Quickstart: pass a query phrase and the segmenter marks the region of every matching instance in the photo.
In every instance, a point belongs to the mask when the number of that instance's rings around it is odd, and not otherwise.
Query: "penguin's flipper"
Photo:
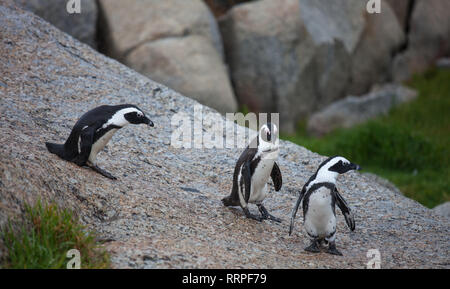
[[[80,135],[81,142],[80,147],[80,153],[73,159],[71,161],[80,166],[84,166],[87,162],[91,151],[94,138],[94,135],[97,128],[96,126],[89,126],[82,130],[82,131]]]
[[[271,177],[275,187],[275,190],[278,191],[281,189],[282,185],[282,177],[281,172],[276,162],[275,161],[271,172]]]
[[[252,162],[248,161],[243,164],[242,171],[243,181],[244,179],[245,193],[244,198],[246,203],[248,203],[250,197],[251,187],[251,163]]]
[[[350,209],[350,208],[345,200],[341,195],[336,188],[334,188],[334,192],[336,201],[336,203],[343,214],[346,222],[351,231],[355,231],[355,222],[354,217]]]
[[[294,220],[299,207],[304,195],[306,191],[306,184],[305,184],[300,193],[295,206],[294,207],[292,212],[290,226],[289,230],[289,234],[290,236],[293,230],[294,224]]]

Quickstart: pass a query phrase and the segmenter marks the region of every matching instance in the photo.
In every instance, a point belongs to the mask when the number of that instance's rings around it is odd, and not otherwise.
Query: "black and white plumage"
[[[327,159],[321,164],[316,172],[303,187],[301,191],[295,206],[292,212],[289,234],[290,236],[293,230],[295,215],[303,199],[303,213],[305,230],[312,240],[311,245],[304,250],[314,252],[320,252],[319,245],[324,242],[329,244],[327,253],[338,255],[343,255],[335,248],[336,220],[335,207],[336,203],[344,216],[348,227],[353,231],[355,227],[354,217],[348,205],[336,188],[336,179],[338,175],[353,170],[360,170],[359,166],[340,156],[335,156]]]
[[[276,125],[268,123],[262,126],[258,135],[242,153],[237,162],[234,170],[232,191],[230,195],[221,200],[225,206],[241,206],[246,216],[253,219],[260,221],[264,219],[270,219],[274,221],[281,222],[281,220],[271,215],[262,204],[268,193],[267,182],[269,177],[271,177],[277,192],[282,188],[282,176],[276,161],[279,151],[279,142]],[[257,205],[261,215],[259,216],[250,213],[248,206],[249,202]]]
[[[137,106],[128,104],[111,106],[105,105],[92,109],[81,116],[74,126],[68,138],[64,144],[58,144],[45,142],[47,149],[52,153],[57,155],[63,159],[74,163],[80,166],[88,166],[102,175],[111,179],[116,179],[116,178],[96,165],[97,154],[102,150],[109,141],[115,132],[121,128],[129,124],[146,124],[153,127],[153,123]]]

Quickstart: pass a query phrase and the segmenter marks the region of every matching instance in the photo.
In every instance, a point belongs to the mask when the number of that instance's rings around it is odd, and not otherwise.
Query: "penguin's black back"
[[[236,206],[240,205],[238,191],[238,178],[241,166],[246,162],[253,160],[258,150],[253,144],[248,146],[247,146],[240,156],[235,166],[233,177],[233,184],[231,194],[223,199],[222,200],[225,206]],[[254,169],[259,161],[260,160],[254,160],[251,165],[251,175],[253,175]]]
[[[49,151],[57,155],[63,159],[70,161],[74,159],[78,154],[78,142],[82,129],[87,126],[89,127],[93,125],[106,123],[116,112],[124,108],[133,107],[139,109],[134,105],[126,104],[112,106],[108,105],[103,105],[95,108],[83,114],[75,124],[68,138],[64,144],[58,144],[46,142],[46,146]],[[98,140],[98,136],[93,138]]]
[[[105,123],[118,111],[122,109],[132,107],[138,109],[135,105],[124,104],[122,105],[117,105],[113,106],[107,105],[103,105],[95,108],[83,114],[73,127],[72,131],[75,130],[81,131],[82,128],[86,126],[90,126],[96,123]]]

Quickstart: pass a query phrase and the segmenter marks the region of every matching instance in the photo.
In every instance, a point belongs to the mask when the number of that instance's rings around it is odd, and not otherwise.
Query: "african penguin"
[[[88,166],[97,172],[110,179],[116,179],[116,178],[96,165],[97,154],[102,150],[117,130],[129,124],[146,124],[152,127],[154,126],[153,122],[148,118],[145,115],[137,106],[129,104],[123,104],[114,106],[106,105],[100,106],[89,111],[82,115],[80,119],[75,124],[68,138],[64,144],[45,143],[48,150],[52,153],[57,155],[63,159],[74,163],[80,166]]]
[[[241,206],[245,213],[246,217],[260,221],[268,219],[281,223],[281,220],[271,215],[262,204],[262,202],[268,194],[267,181],[269,176],[272,178],[276,191],[280,191],[282,184],[282,176],[276,161],[279,151],[279,140],[277,134],[277,126],[271,123],[267,123],[261,127],[258,135],[244,151],[240,156],[236,164],[233,177],[233,184],[231,194],[221,200],[225,206]],[[248,208],[248,203],[252,203],[256,204],[260,212],[261,216],[251,214]]]
[[[292,213],[289,234],[291,235],[293,228],[295,215],[303,198],[303,213],[305,230],[312,240],[311,245],[304,250],[311,252],[320,252],[319,248],[319,244],[328,242],[329,246],[327,252],[336,255],[342,255],[336,248],[335,242],[336,224],[335,204],[337,204],[344,216],[348,227],[353,231],[355,228],[354,218],[348,205],[336,188],[336,179],[338,175],[353,170],[360,170],[359,166],[340,156],[335,156],[327,159],[320,165],[316,172],[307,182],[302,189]]]

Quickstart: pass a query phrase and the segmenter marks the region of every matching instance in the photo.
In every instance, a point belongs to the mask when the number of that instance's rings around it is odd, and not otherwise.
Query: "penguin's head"
[[[139,108],[135,107],[133,107],[134,109],[124,114],[124,118],[131,124],[146,124],[152,127],[154,126],[153,122],[148,118],[145,115]]]
[[[265,142],[269,142],[274,143],[278,138],[278,132],[277,127],[276,125],[269,122],[268,123],[263,125],[260,130],[259,135],[261,139]]]
[[[271,123],[268,123],[263,125],[260,129],[258,137],[259,137],[258,143],[259,151],[265,154],[270,154],[270,153],[278,151],[279,145],[278,131],[276,125]]]
[[[360,170],[361,168],[360,166],[351,162],[345,158],[340,156],[335,156],[329,158],[322,163],[319,167],[317,173],[316,179],[323,181],[334,182],[339,174],[345,173],[351,170]]]

